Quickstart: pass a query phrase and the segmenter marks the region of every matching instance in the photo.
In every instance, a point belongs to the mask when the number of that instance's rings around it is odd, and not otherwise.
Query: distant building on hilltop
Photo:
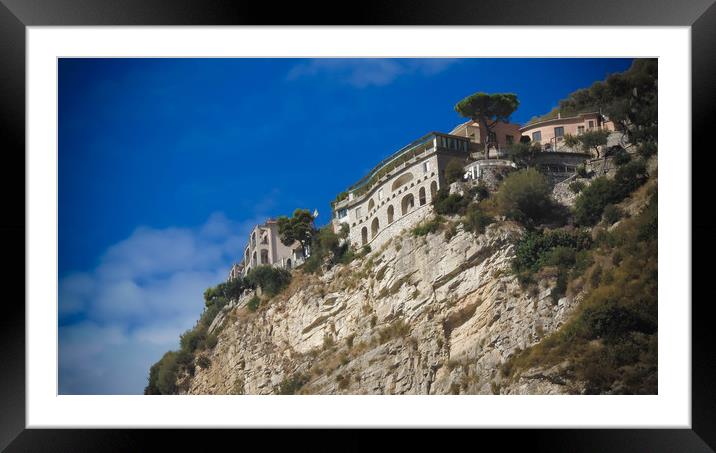
[[[564,148],[564,139],[565,135],[579,135],[585,132],[604,129],[610,131],[614,131],[615,127],[613,122],[609,121],[598,112],[592,112],[590,113],[581,113],[574,116],[562,117],[560,113],[554,118],[534,122],[525,126],[520,129],[521,136],[529,137],[532,142],[540,144],[544,151],[558,151]]]
[[[244,251],[243,260],[240,264],[235,265],[237,269],[232,268],[232,273],[230,277],[240,270],[241,275],[245,275],[252,269],[261,265],[268,265],[290,269],[304,261],[303,251],[301,245],[296,241],[291,246],[287,246],[282,243],[278,231],[278,225],[276,219],[268,219],[264,224],[258,225],[251,231],[247,245]]]

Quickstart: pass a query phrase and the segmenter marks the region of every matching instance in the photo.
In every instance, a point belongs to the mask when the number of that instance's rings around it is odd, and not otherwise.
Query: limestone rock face
[[[201,353],[212,363],[205,369],[197,366],[193,376],[180,379],[178,387],[188,394],[267,394],[283,392],[335,394],[562,393],[580,391],[571,384],[560,380],[555,370],[528,370],[513,382],[503,382],[499,367],[516,351],[534,344],[560,326],[578,302],[567,297],[555,302],[550,295],[553,282],[544,280],[536,293],[524,292],[509,271],[514,252],[514,243],[523,233],[522,227],[511,222],[499,222],[489,226],[484,234],[477,236],[458,227],[457,233],[448,240],[442,231],[418,238],[406,233],[397,236],[367,256],[344,266],[336,266],[319,277],[296,272],[289,288],[252,314],[244,306],[249,294],[225,308],[210,328],[218,337],[218,343],[211,351]]]

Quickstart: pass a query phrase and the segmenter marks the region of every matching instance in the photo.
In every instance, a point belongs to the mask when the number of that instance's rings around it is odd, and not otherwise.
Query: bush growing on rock
[[[458,181],[462,181],[465,172],[464,168],[464,164],[458,159],[454,159],[449,161],[445,168],[445,178],[448,185],[454,182]]]
[[[585,186],[584,182],[578,181],[573,181],[568,185],[569,190],[576,194],[581,192],[584,188]]]
[[[255,312],[258,308],[261,302],[260,298],[255,295],[247,302],[246,306],[251,312]]]
[[[450,194],[448,188],[444,187],[439,189],[435,197],[432,202],[436,213],[440,215],[460,215],[464,214],[466,208],[469,203],[469,199],[459,194]]]
[[[609,226],[615,223],[623,217],[623,213],[621,209],[613,204],[610,204],[605,207],[603,215],[605,221]]]
[[[514,172],[508,175],[502,183],[496,195],[498,208],[502,214],[511,219],[530,224],[538,222],[550,216],[550,211],[554,205],[551,196],[552,189],[548,179],[541,173],[532,167]]]
[[[469,231],[478,234],[484,233],[486,226],[493,222],[493,219],[484,212],[477,203],[472,203],[467,207],[465,215],[462,221],[465,231]]]
[[[245,280],[247,284],[254,288],[260,287],[267,296],[271,297],[277,294],[289,284],[291,280],[291,274],[288,270],[267,265],[263,265],[251,269],[247,274]]]
[[[619,203],[647,181],[648,176],[644,162],[640,160],[636,160],[623,165],[617,171],[612,181],[603,176],[595,179],[591,185],[583,190],[575,201],[574,210],[576,224],[590,226],[600,221],[607,205]]]
[[[441,226],[444,221],[444,219],[438,215],[430,219],[419,224],[411,230],[412,234],[419,237],[422,236],[426,236],[427,234],[434,233],[439,230]]]

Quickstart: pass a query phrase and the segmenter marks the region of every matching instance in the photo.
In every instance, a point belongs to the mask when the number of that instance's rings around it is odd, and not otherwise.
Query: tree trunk
[[[489,147],[490,129],[487,123],[487,122],[486,118],[482,117],[481,117],[479,122],[482,127],[484,127],[485,137],[484,147],[485,151],[485,158],[489,160]]]

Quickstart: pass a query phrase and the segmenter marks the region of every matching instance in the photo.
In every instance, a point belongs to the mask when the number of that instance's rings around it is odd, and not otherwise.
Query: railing
[[[435,132],[431,132],[405,146],[399,150],[383,160],[377,165],[365,176],[356,183],[347,189],[348,192],[356,191],[372,181],[375,176],[382,170],[390,164],[408,153],[415,150],[421,146],[425,145],[439,137],[444,137],[461,141],[466,143],[466,147],[469,153],[469,138]],[[434,147],[427,146],[412,157],[420,156]],[[439,145],[434,143],[435,148],[450,149]]]

